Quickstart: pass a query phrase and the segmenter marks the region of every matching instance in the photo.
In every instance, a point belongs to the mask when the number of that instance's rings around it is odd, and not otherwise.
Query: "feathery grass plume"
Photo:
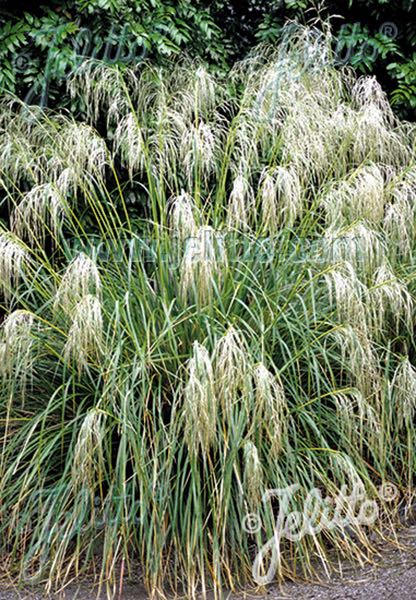
[[[362,220],[373,225],[378,225],[383,220],[385,203],[384,188],[384,177],[381,169],[378,165],[373,164],[362,167],[346,180],[335,180],[324,196],[322,201],[326,214],[327,224],[333,227],[346,225]]]
[[[244,487],[247,498],[251,506],[256,506],[259,502],[262,496],[263,490],[263,471],[257,448],[251,441],[246,441],[243,447],[244,459]]]
[[[300,180],[293,166],[286,167],[278,167],[274,169],[265,169],[260,179],[262,206],[262,223],[265,230],[271,233],[275,233],[282,224],[288,227],[293,227],[296,220],[302,213],[302,190]]]
[[[0,235],[0,290],[6,302],[9,302],[13,294],[15,286],[17,285],[26,267],[30,261],[30,256],[28,252],[23,246],[23,244],[12,235],[8,233],[4,233]]]
[[[50,184],[43,184],[34,188],[25,195],[13,211],[11,218],[11,225],[12,229],[20,238],[25,239],[33,245],[37,243],[43,244],[48,233],[56,240],[62,215],[64,212],[64,199],[54,185]]]
[[[293,165],[286,167],[277,167],[274,173],[275,177],[277,194],[279,199],[279,206],[282,223],[292,228],[297,218],[301,216],[303,207],[302,204],[302,196],[301,183],[298,175]]]
[[[277,204],[277,199],[276,184],[272,174],[269,169],[265,169],[262,174],[260,179],[261,191],[261,195],[262,225],[265,231],[274,234],[277,232],[280,220],[279,219]]]
[[[189,184],[193,182],[198,172],[202,178],[202,181],[206,183],[211,174],[215,171],[216,157],[218,152],[215,134],[210,125],[200,121],[197,125],[192,124],[184,131],[180,145],[180,155]]]
[[[407,288],[406,284],[398,279],[388,264],[382,264],[374,273],[373,285],[369,289],[369,303],[373,326],[373,330],[377,332],[382,333],[386,325],[388,315],[395,325],[396,332],[398,333],[401,320],[403,320],[409,331],[413,331],[413,325],[414,303],[412,297]]]
[[[177,189],[177,176],[181,166],[180,157],[181,145],[186,132],[190,126],[185,117],[182,113],[173,109],[166,105],[162,104],[158,109],[155,118],[154,126],[148,136],[148,141],[151,165],[155,169],[163,175],[166,181],[173,191]]]
[[[76,69],[72,77],[68,82],[68,88],[72,98],[83,98],[87,111],[89,120],[95,123],[99,120],[101,114],[107,114],[107,124],[118,123],[120,119],[129,112],[130,107],[123,80],[124,76],[129,82],[137,85],[137,81],[132,71],[127,70],[122,74],[117,66],[111,66],[106,63],[91,60],[89,61],[84,61],[80,67]]]
[[[6,342],[0,342],[0,377],[4,377],[8,372],[7,362],[8,360],[8,355],[7,346]]]
[[[380,385],[380,375],[378,371],[378,361],[373,342],[365,328],[355,328],[350,325],[343,325],[338,327],[332,332],[331,337],[336,343],[340,351],[340,358],[341,374],[345,375],[345,369],[353,376],[352,384],[366,397],[379,389]]]
[[[383,120],[388,124],[393,125],[395,122],[395,117],[391,107],[386,93],[378,81],[375,76],[362,76],[355,81],[351,91],[352,101],[356,108],[359,108],[370,105],[379,109],[383,116]]]
[[[254,198],[254,195],[251,187],[247,179],[240,173],[234,181],[232,190],[230,195],[227,216],[227,224],[229,228],[234,228],[247,229],[252,218]]]
[[[108,162],[108,150],[104,139],[89,125],[70,121],[64,120],[58,136],[56,136],[56,142],[62,158],[62,166],[59,165],[60,169],[65,166],[70,168],[75,176],[83,173],[103,175]]]
[[[352,90],[352,99],[357,108],[355,118],[351,123],[351,137],[353,141],[352,152],[354,161],[359,164],[365,160],[369,160],[396,165],[406,161],[407,157],[406,142],[401,131],[395,128],[395,119],[386,95],[375,77],[363,77],[356,82]]]
[[[286,113],[286,117],[281,129],[281,143],[283,160],[294,164],[298,172],[312,175],[319,180],[326,175],[329,164],[336,169],[334,158],[338,153],[344,133],[345,124],[344,111],[340,111],[344,84],[342,75],[331,70],[327,63],[318,74],[315,66],[308,60],[310,47],[307,45],[304,50],[305,54],[297,68],[297,75],[295,79],[284,91],[280,96]],[[320,45],[322,53],[326,54],[328,40],[321,37],[317,42],[316,50]]]
[[[377,415],[374,409],[365,398],[361,391],[353,389],[348,392],[336,392],[331,396],[335,403],[340,430],[346,437],[351,444],[366,445],[375,449],[380,440],[381,428],[380,420]]]
[[[144,130],[140,127],[136,115],[129,113],[119,122],[115,132],[113,142],[114,148],[114,152],[120,156],[121,163],[127,168],[131,180],[136,172],[143,174],[146,162],[146,139]]]
[[[2,173],[17,183],[21,183],[25,175],[31,178],[31,183],[38,183],[35,171],[31,169],[33,158],[31,146],[29,140],[25,139],[20,140],[16,139],[16,135],[9,131],[4,131],[0,137],[0,153],[1,169]]]
[[[223,242],[222,235],[209,226],[203,226],[198,229],[193,237],[187,239],[184,254],[181,265],[181,292],[184,299],[192,292],[203,303],[208,302],[211,297],[213,291],[214,279],[219,280],[224,269],[227,263],[226,253]]]
[[[197,104],[196,110],[198,114],[204,116],[214,110],[218,103],[219,98],[222,96],[221,91],[222,91],[218,81],[204,66],[200,66],[194,71],[194,94],[193,94]],[[192,110],[195,110],[195,103],[193,101]]]
[[[197,226],[196,217],[199,222],[199,212],[193,199],[189,194],[182,190],[180,195],[172,198],[168,204],[169,223],[175,235],[182,244],[187,238],[194,236],[197,231]]]
[[[2,170],[14,181],[21,184],[36,186],[44,184],[55,184],[62,193],[75,193],[79,187],[83,176],[89,174],[103,176],[107,162],[107,148],[105,142],[92,127],[82,123],[78,123],[64,115],[53,115],[45,111],[39,112],[33,107],[21,107],[14,117],[6,136],[0,143],[0,155],[3,159]]]
[[[103,463],[103,443],[104,437],[105,415],[99,408],[92,408],[84,418],[78,434],[74,451],[71,474],[71,481],[76,489],[86,486],[93,492],[96,484],[98,483],[98,472]]]
[[[254,372],[256,410],[258,410],[260,418],[264,420],[265,425],[269,433],[272,455],[277,456],[282,449],[286,437],[287,423],[287,401],[283,387],[280,381],[266,368],[264,364],[261,363],[255,367]]]
[[[275,143],[278,138],[282,126],[290,120],[291,111],[293,107],[312,97],[312,90],[321,90],[324,86],[325,75],[329,72],[327,61],[329,45],[327,36],[315,29],[307,29],[290,24],[283,29],[281,42],[276,50],[265,46],[258,48],[235,68],[233,74],[238,79],[243,78],[245,90],[241,105],[247,109],[243,113],[243,120],[252,122],[254,138],[264,151]],[[303,79],[313,79],[318,71],[318,64],[322,67],[320,71],[320,86],[308,85],[309,95],[305,93],[307,88],[303,84]],[[327,93],[327,98],[331,98],[335,95]],[[333,86],[329,84],[331,91]]]
[[[335,305],[340,322],[348,324],[357,329],[367,333],[368,325],[368,311],[365,302],[367,292],[367,288],[359,279],[355,269],[352,264],[346,261],[335,265],[323,275],[328,289],[330,302],[331,306]]]
[[[236,179],[244,172],[247,178],[254,171],[261,166],[261,162],[257,139],[256,125],[251,122],[240,117],[237,121],[233,129],[231,129],[228,138],[229,140],[233,135],[234,141],[229,165],[232,176]]]
[[[363,167],[359,170],[355,179],[352,183],[352,187],[351,192],[348,210],[351,216],[351,220],[364,219],[373,224],[379,224],[382,220],[384,216],[384,207],[385,203],[384,192],[384,179],[382,171],[378,165],[373,164]]]
[[[198,342],[193,343],[193,355],[188,364],[188,379],[185,387],[184,398],[185,434],[188,446],[192,452],[196,453],[199,448],[206,454],[215,443],[216,436],[217,402],[215,392],[214,371],[208,351]]]
[[[333,128],[330,119],[330,111],[322,107],[309,94],[305,94],[304,98],[294,102],[283,125],[281,134],[282,144],[282,156],[284,161],[294,164],[297,171],[321,179],[336,154],[339,136],[337,131]]]
[[[394,391],[396,408],[398,416],[399,425],[403,426],[406,424],[413,424],[416,411],[416,370],[410,361],[406,356],[397,367],[392,380],[392,387]]]
[[[1,171],[13,181],[18,184],[27,181],[32,185],[41,183],[41,169],[47,161],[46,144],[42,138],[38,124],[39,120],[43,118],[39,107],[28,107],[22,103],[16,101],[16,106],[8,112],[7,117],[4,121],[0,139],[0,149]],[[45,132],[50,133],[50,128],[46,125],[43,135],[45,138]]]
[[[65,359],[77,365],[80,371],[87,365],[89,361],[98,361],[102,353],[103,347],[103,320],[100,299],[92,295],[88,295],[79,301],[74,310],[72,324],[70,328],[64,350]]]
[[[348,223],[347,206],[349,209],[349,203],[351,195],[351,188],[348,182],[344,180],[336,180],[329,183],[323,194],[320,204],[325,214],[325,220],[328,231],[334,231],[345,226],[346,222]]]
[[[406,258],[410,256],[416,235],[415,216],[415,207],[414,198],[416,194],[416,172],[412,170],[408,175],[403,178],[399,173],[398,177],[398,181],[393,181],[392,185],[390,202],[387,204],[384,221],[384,229],[391,253],[394,258],[401,256]]]
[[[166,84],[168,95],[175,110],[180,110],[189,124],[197,118],[202,118],[207,121],[211,119],[212,115],[224,96],[224,89],[220,82],[219,78],[214,76],[202,65],[185,59],[176,64],[172,71],[164,76],[167,80]]]
[[[24,310],[16,310],[7,316],[2,325],[3,341],[3,359],[0,365],[0,373],[5,378],[11,377],[19,383],[24,393],[27,381],[31,377],[33,363],[32,356],[34,320],[34,315],[28,311]]]
[[[62,309],[68,314],[72,314],[75,307],[85,296],[91,295],[100,297],[101,289],[101,282],[98,269],[94,261],[86,255],[82,253],[71,261],[63,276],[55,297],[54,306],[55,310]]]
[[[329,228],[325,231],[324,238],[324,254],[328,262],[336,263],[341,262],[348,262],[353,266],[357,273],[364,274],[371,273],[381,262],[384,257],[385,251],[379,234],[375,231],[371,229],[363,223],[359,222],[340,229]]]
[[[245,342],[240,332],[233,327],[230,327],[226,334],[217,342],[214,353],[215,377],[219,402],[229,411],[232,407],[234,403],[238,401],[240,392],[243,396],[250,386],[249,355]]]
[[[76,196],[80,183],[80,173],[75,170],[74,166],[70,166],[63,169],[57,178],[56,184],[61,194],[65,197],[67,197],[71,195]]]

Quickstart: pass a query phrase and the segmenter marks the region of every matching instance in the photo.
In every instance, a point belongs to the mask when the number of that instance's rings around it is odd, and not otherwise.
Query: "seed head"
[[[103,321],[100,301],[96,296],[88,295],[83,298],[75,307],[73,315],[73,321],[68,336],[64,351],[65,358],[77,364],[80,371],[92,360],[99,360],[102,353],[103,341]]]
[[[246,346],[240,333],[232,327],[228,331],[218,342],[215,349],[215,376],[218,392],[218,399],[230,411],[232,404],[238,400],[238,394],[246,391],[249,384],[248,377],[249,373],[248,356]]]
[[[15,287],[18,283],[26,267],[30,261],[30,257],[27,251],[19,241],[10,234],[2,234],[0,237],[0,289],[6,301],[10,300]]]
[[[254,370],[255,392],[256,408],[259,412],[269,433],[271,444],[271,451],[273,455],[278,455],[282,448],[286,434],[287,424],[287,402],[284,390],[282,385],[261,362]]]
[[[78,303],[86,296],[90,295],[100,296],[101,288],[101,283],[98,269],[94,261],[84,254],[81,254],[73,260],[68,267],[62,279],[55,298],[55,311],[59,308],[63,309],[67,314],[71,314]]]
[[[396,408],[398,412],[398,418],[399,422],[402,426],[406,423],[411,425],[413,424],[416,411],[416,369],[411,363],[408,357],[405,357],[396,369],[392,382],[393,389],[395,393]]]
[[[182,297],[185,298],[192,293],[201,303],[205,304],[211,299],[215,279],[218,283],[223,270],[227,263],[226,255],[221,235],[217,233],[209,226],[203,226],[198,229],[194,237],[188,239],[186,243],[185,251],[181,266],[181,287]]]
[[[215,394],[214,375],[212,364],[208,351],[196,341],[193,346],[193,355],[188,364],[188,380],[185,389],[184,406],[186,424],[185,433],[189,447],[192,452],[197,452],[199,447],[206,454],[215,442],[216,436],[217,403]]]
[[[247,495],[249,501],[252,506],[257,504],[262,496],[263,476],[263,472],[257,448],[251,441],[247,441],[244,445],[243,452],[244,450],[244,485]]]

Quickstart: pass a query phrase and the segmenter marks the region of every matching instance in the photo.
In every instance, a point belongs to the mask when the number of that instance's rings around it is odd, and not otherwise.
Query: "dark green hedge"
[[[136,62],[147,56],[164,61],[184,50],[192,56],[198,56],[217,69],[223,69],[259,41],[274,43],[278,41],[283,24],[289,19],[307,23],[330,20],[337,39],[335,45],[340,63],[348,62],[364,73],[375,73],[388,90],[393,104],[403,116],[412,117],[416,104],[416,25],[414,0],[390,2],[377,0],[321,3],[318,11],[315,3],[304,0],[212,0],[72,0],[44,2],[41,6],[28,0],[0,0],[0,87],[35,102],[62,104],[62,85],[83,55],[119,62]]]

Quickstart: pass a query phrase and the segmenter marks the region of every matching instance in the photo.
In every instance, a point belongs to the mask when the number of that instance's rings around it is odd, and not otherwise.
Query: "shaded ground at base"
[[[287,583],[279,587],[270,587],[265,595],[257,595],[253,593],[224,595],[224,599],[235,600],[248,600],[252,598],[263,598],[267,600],[282,600],[286,599],[305,600],[416,600],[416,525],[400,531],[399,537],[401,548],[389,546],[382,549],[375,565],[357,568],[348,563],[342,564],[342,575],[333,576],[330,581],[324,580],[318,584],[313,584],[305,582]],[[72,587],[68,588],[64,594],[46,597],[44,593],[13,590],[9,586],[6,590],[5,584],[0,584],[0,600],[97,600],[97,593],[84,586],[80,588]],[[120,600],[147,600],[148,596],[142,586],[136,585],[126,585]],[[102,594],[98,600],[106,600],[106,595]]]

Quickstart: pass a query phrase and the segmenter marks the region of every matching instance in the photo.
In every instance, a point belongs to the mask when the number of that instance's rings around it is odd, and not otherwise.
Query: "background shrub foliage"
[[[136,62],[146,54],[162,62],[183,50],[206,61],[216,69],[224,70],[230,63],[246,54],[249,48],[260,41],[273,43],[279,40],[284,23],[289,19],[304,23],[329,16],[336,35],[337,54],[341,61],[350,63],[362,73],[375,74],[389,92],[391,102],[402,116],[411,117],[416,105],[416,29],[413,0],[390,2],[381,0],[338,2],[325,2],[318,7],[315,2],[286,0],[209,1],[205,0],[82,0],[50,1],[39,4],[24,0],[16,3],[3,0],[0,4],[2,19],[0,34],[0,87],[38,102],[64,105],[68,101],[62,98],[62,83],[77,65],[80,55],[85,54],[115,62]]]

